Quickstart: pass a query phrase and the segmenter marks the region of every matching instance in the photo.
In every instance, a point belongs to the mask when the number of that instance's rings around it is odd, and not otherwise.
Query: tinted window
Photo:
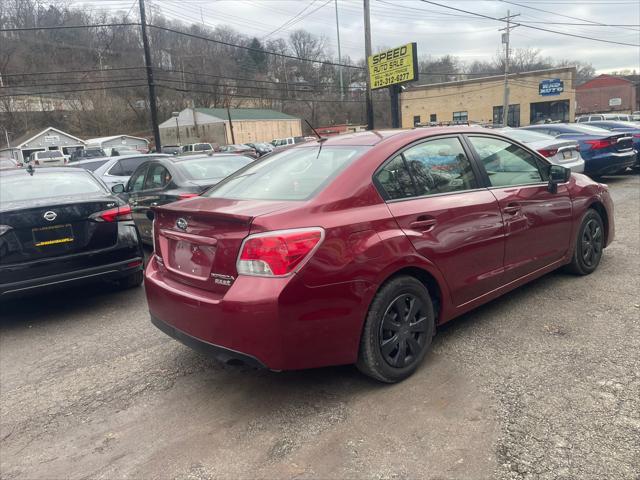
[[[176,163],[176,167],[180,170],[185,177],[191,180],[221,179],[226,177],[252,162],[252,159],[242,156],[236,156],[238,157],[222,158],[211,157],[206,159],[190,160]]]
[[[211,150],[212,148],[210,144],[196,144],[193,146],[193,150],[196,151],[202,151]]]
[[[124,176],[129,176],[144,162],[151,159],[151,157],[146,157],[142,156],[142,157],[129,158],[120,160],[118,163],[120,164],[122,173],[120,174]]]
[[[344,168],[365,151],[365,147],[351,147],[324,146],[316,144],[318,146],[297,148],[275,153],[266,157],[263,161],[254,162],[208,191],[206,196],[238,199],[285,200],[301,200],[309,198],[322,188]]]
[[[32,176],[26,173],[22,175],[6,175],[0,176],[0,203],[66,196],[79,196],[99,193],[103,194],[107,192],[94,177],[87,173],[80,171],[67,171],[47,172],[42,169],[35,172]]]
[[[402,155],[398,155],[385,165],[377,172],[375,177],[377,182],[386,193],[389,199],[399,199],[411,197],[416,195],[414,185],[403,158]]]
[[[77,167],[85,169],[85,170],[94,171],[101,166],[105,164],[108,160],[109,159],[105,160],[99,160],[90,162],[86,162],[76,165]]]
[[[144,166],[136,171],[131,177],[128,184],[127,191],[132,191],[134,192],[143,190],[143,185],[145,173],[148,167]]]
[[[469,138],[487,172],[492,186],[501,186],[518,185],[538,183],[543,181],[539,168],[539,163],[535,156],[523,149],[509,142],[491,137],[478,137],[470,136]]]
[[[403,153],[407,166],[414,180],[418,195],[425,195],[443,193],[477,188],[477,183],[470,162],[467,158],[460,142],[457,138],[444,138],[425,142],[407,149]]]
[[[149,169],[145,182],[144,186],[144,190],[161,188],[165,186],[170,183],[172,177],[168,170],[160,164],[152,164]]]

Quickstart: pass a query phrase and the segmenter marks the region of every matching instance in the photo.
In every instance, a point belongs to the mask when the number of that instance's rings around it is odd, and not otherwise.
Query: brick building
[[[576,87],[576,100],[577,104],[576,113],[581,114],[614,112],[621,113],[629,113],[640,110],[640,96],[639,89],[640,83],[636,82],[624,77],[603,74]]]

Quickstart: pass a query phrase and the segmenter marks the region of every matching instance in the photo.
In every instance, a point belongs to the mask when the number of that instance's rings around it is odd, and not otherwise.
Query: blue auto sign
[[[564,85],[562,80],[558,79],[551,79],[547,80],[540,81],[539,88],[539,95],[544,96],[558,95],[564,91]]]

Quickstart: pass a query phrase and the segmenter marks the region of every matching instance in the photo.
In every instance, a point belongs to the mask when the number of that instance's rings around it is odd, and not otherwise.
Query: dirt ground
[[[150,324],[143,289],[119,292],[94,286],[0,305],[0,479],[176,479],[253,478],[630,479],[640,479],[640,176],[608,178],[616,204],[617,236],[596,273],[583,279],[558,272],[546,276],[443,327],[435,338],[433,349],[416,375],[399,385],[385,386],[363,377],[351,366],[285,373],[221,366],[167,337]]]

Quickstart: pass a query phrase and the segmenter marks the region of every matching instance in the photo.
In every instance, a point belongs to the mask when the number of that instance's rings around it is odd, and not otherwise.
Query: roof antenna
[[[319,143],[320,142],[328,140],[327,139],[326,137],[321,137],[314,127],[312,126],[308,120],[304,119],[304,120],[318,138]]]

